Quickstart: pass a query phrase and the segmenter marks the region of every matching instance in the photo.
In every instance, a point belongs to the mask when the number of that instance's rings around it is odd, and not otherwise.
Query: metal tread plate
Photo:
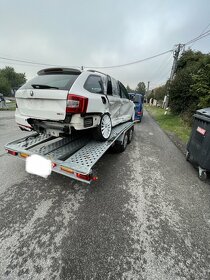
[[[85,145],[89,139],[88,137],[81,137],[81,134],[76,133],[72,135],[70,135],[67,137],[54,139],[56,140],[49,143],[45,144],[40,147],[36,147],[36,148],[31,150],[33,153],[48,157],[48,158],[56,160],[57,159],[64,157],[65,155],[70,156],[70,154],[74,152],[79,148]]]
[[[94,165],[99,159],[108,149],[119,136],[130,127],[134,124],[130,122],[129,123],[125,123],[113,128],[112,133],[109,140],[105,142],[101,142],[93,141],[90,142],[71,156],[67,159],[64,161],[62,165],[67,166],[72,169],[79,172],[86,174],[90,173],[92,168]]]
[[[38,145],[39,144],[43,143],[50,140],[54,138],[54,137],[44,134],[39,134],[35,133],[35,134],[30,135],[26,137],[16,140],[5,145],[5,148],[18,149],[26,149],[26,150]]]
[[[48,153],[45,156],[50,159],[53,160],[61,159],[65,157],[65,158],[71,155],[81,148],[85,145],[86,145],[89,140],[88,138],[80,138],[78,139],[65,144],[54,150]]]

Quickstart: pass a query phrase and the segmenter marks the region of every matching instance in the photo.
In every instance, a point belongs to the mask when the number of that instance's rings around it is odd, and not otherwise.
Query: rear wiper
[[[48,85],[36,84],[32,84],[31,86],[36,89],[60,89],[57,87],[50,86]]]

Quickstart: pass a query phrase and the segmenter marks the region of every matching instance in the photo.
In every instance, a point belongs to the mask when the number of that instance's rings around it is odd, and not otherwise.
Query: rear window
[[[142,103],[142,96],[141,95],[131,94],[130,93],[131,99],[134,103]]]
[[[84,88],[89,91],[93,93],[97,93],[102,94],[103,92],[103,83],[101,77],[96,75],[90,75],[87,79],[84,85]]]
[[[21,89],[31,89],[35,88],[44,89],[48,89],[53,88],[51,89],[69,90],[79,75],[80,74],[51,74],[47,75],[41,75],[37,76],[22,86]]]

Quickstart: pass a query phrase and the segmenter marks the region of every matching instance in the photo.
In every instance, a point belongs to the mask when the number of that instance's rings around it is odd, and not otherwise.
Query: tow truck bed
[[[97,178],[93,176],[92,168],[96,163],[110,147],[114,145],[123,146],[125,141],[125,136],[129,137],[129,132],[133,132],[134,122],[127,122],[113,128],[110,138],[105,142],[99,142],[92,139],[87,135],[77,134],[62,138],[49,136],[45,134],[39,134],[35,133],[23,138],[16,140],[5,145],[5,148],[9,154],[24,159],[31,155],[36,154],[51,160],[52,164],[52,171],[56,172],[77,180],[88,183],[89,183]],[[130,142],[132,139],[126,139]]]

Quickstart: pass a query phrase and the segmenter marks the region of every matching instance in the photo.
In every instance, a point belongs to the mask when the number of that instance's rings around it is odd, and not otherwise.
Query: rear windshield
[[[134,95],[133,98],[133,102],[136,103],[141,103],[142,100],[142,96],[140,95]]]
[[[31,89],[35,88],[44,89],[48,89],[53,88],[51,89],[69,90],[79,75],[80,74],[51,74],[47,75],[41,75],[37,76],[23,85],[20,89]]]

